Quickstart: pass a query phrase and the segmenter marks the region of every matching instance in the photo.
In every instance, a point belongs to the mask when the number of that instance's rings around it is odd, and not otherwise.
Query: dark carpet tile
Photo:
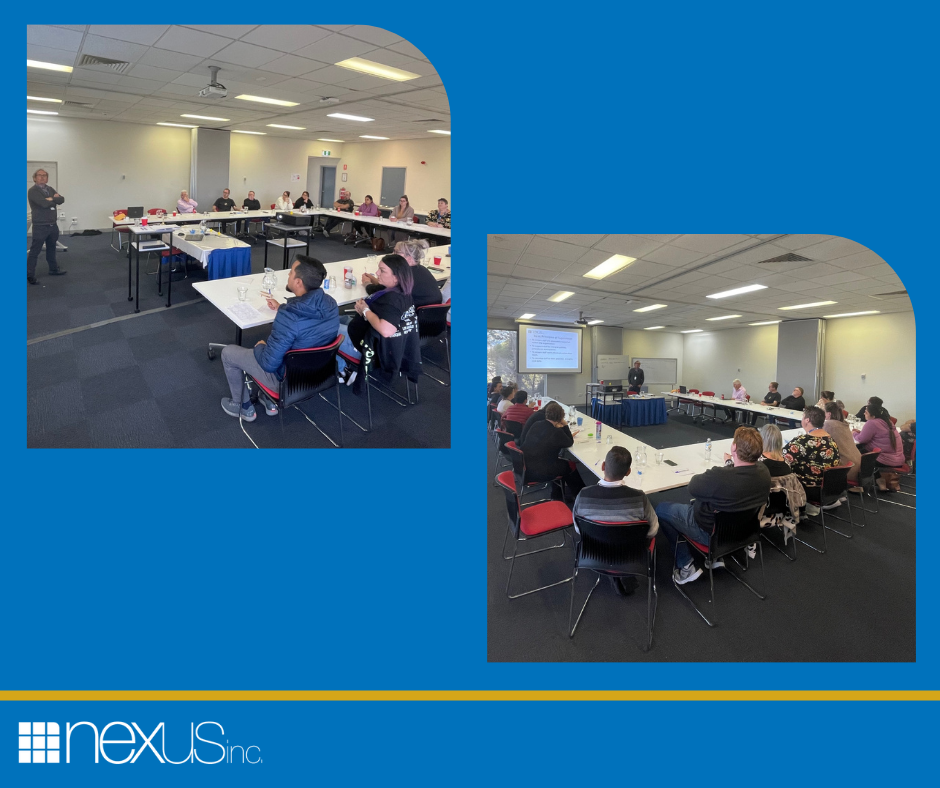
[[[96,448],[172,448],[169,432],[156,402],[152,399],[144,399],[101,413],[90,416],[88,420],[92,437],[92,446]]]
[[[65,351],[69,351],[73,349],[72,334],[63,336],[37,342],[27,345],[27,360],[37,359],[58,354]]]
[[[116,316],[108,305],[93,305],[73,308],[68,309],[70,327],[80,327],[107,320]]]
[[[69,317],[68,311],[63,311],[43,316],[32,316],[29,312],[27,315],[27,339],[33,339],[45,335],[52,334],[72,328]]]
[[[117,407],[145,399],[149,399],[152,395],[141,371],[136,365],[113,373],[108,373],[81,380],[82,396],[87,414],[105,414]]]
[[[52,431],[34,434],[30,433],[27,444],[28,448],[86,448],[92,445],[92,438],[89,423],[83,420]]]
[[[191,386],[194,379],[201,379],[203,375],[203,369],[184,351],[180,351],[171,355],[154,358],[140,363],[139,366],[153,396],[157,397],[179,391]]]
[[[123,320],[117,323],[123,336],[129,339],[136,337],[160,333],[168,328],[165,321],[163,312],[157,312],[129,319]]]
[[[113,375],[121,375],[125,369],[135,367],[136,361],[126,341],[121,339],[79,348],[75,351],[76,364],[79,378],[92,378],[106,374]]]
[[[76,349],[90,347],[100,344],[125,340],[121,329],[120,321],[112,323],[92,329],[78,331],[72,334],[73,345]]]
[[[68,299],[61,296],[55,295],[47,298],[41,297],[28,297],[27,302],[28,313],[34,317],[44,317],[65,312],[71,305]],[[33,296],[37,288],[34,287],[27,290],[28,296]]]
[[[126,340],[135,359],[140,362],[148,361],[152,359],[173,355],[182,352],[184,349],[174,332],[168,328],[161,331],[157,331],[151,334],[145,334],[133,337]]]
[[[187,381],[187,386],[155,398],[174,444],[178,446],[186,446],[197,440],[199,436],[225,428],[235,420],[224,413],[220,405],[221,396],[228,396],[223,379],[212,385],[201,383],[193,385],[192,381]]]
[[[251,444],[241,431],[237,419],[226,417],[229,423],[220,426],[211,432],[201,433],[178,445],[188,448],[237,448],[254,449]],[[213,478],[220,479],[225,479],[225,470],[216,467]],[[231,468],[231,474],[234,479],[240,472],[238,466],[233,464]],[[252,425],[248,425],[249,431]]]
[[[31,389],[28,396],[27,425],[29,436],[39,436],[53,432],[63,427],[82,421],[86,416],[83,393],[78,381],[74,378],[39,389]]]
[[[102,291],[106,295],[107,303],[112,306],[116,313],[120,310],[126,310],[127,305],[131,303],[127,298],[127,286],[126,282],[114,286],[110,282],[108,287]]]
[[[27,380],[30,389],[44,388],[48,386],[52,386],[62,381],[78,377],[79,370],[74,353],[68,349],[56,354],[28,360],[27,367]]]

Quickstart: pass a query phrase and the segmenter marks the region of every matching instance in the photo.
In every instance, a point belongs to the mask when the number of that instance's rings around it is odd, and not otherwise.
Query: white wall
[[[766,392],[768,383],[776,379],[777,327],[773,325],[680,335],[683,339],[683,364],[681,382],[686,387],[730,396],[734,379],[739,378],[750,395],[762,398]]]
[[[916,359],[915,322],[913,313],[903,313],[828,320],[826,331],[826,350],[823,380],[825,389],[833,390],[851,412],[856,412],[872,396],[881,397],[890,413],[902,422],[916,416]]]
[[[677,358],[677,373],[679,382],[683,380],[684,357],[683,335],[671,333],[660,333],[655,331],[633,330],[623,329],[623,355],[634,357],[661,358]],[[647,383],[655,383],[665,382],[650,380],[647,372]],[[649,393],[659,393],[651,388]]]

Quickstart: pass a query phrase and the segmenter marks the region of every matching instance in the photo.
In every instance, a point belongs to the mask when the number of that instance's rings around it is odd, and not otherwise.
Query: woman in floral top
[[[840,456],[838,447],[835,441],[823,428],[825,416],[821,409],[814,406],[805,408],[802,421],[802,426],[806,434],[795,438],[788,443],[783,452],[784,459],[790,465],[792,472],[796,474],[805,488],[821,487],[822,483],[822,474],[824,470],[840,464]]]

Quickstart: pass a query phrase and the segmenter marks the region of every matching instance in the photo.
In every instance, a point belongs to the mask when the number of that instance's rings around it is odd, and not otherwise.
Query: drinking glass
[[[247,301],[248,286],[246,285],[237,285],[238,299],[240,301]]]
[[[657,452],[655,456],[655,460],[657,465],[662,465],[664,460],[664,452]]]

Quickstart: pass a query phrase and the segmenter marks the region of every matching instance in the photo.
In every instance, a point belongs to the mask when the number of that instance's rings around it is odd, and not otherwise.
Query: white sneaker
[[[752,544],[747,546],[747,555],[749,559],[755,559],[757,554],[757,547],[756,542]]]
[[[707,559],[705,561],[705,568],[708,569],[721,568],[725,566],[723,559],[719,558],[713,563]]]
[[[812,516],[819,515],[820,509],[812,504],[806,503],[806,514]]]
[[[673,574],[673,579],[675,583],[679,585],[694,581],[700,577],[703,569],[695,567],[694,563],[691,563],[684,568],[675,568]]]
[[[356,378],[358,373],[356,369],[354,369],[350,372],[348,372],[348,375],[345,380],[346,385],[349,386],[353,384]]]
[[[822,508],[826,510],[829,510],[837,508],[842,505],[841,504],[841,499],[840,501],[836,501],[835,503],[823,506]]]

